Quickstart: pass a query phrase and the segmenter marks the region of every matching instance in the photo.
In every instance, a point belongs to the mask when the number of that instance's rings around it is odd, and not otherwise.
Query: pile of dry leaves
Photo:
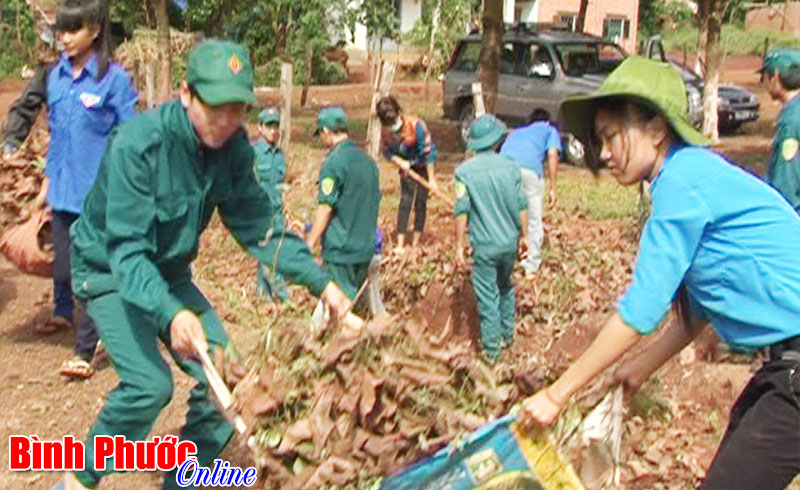
[[[29,206],[38,193],[41,184],[49,136],[44,118],[39,118],[32,130],[32,134],[14,155],[8,158],[0,157],[0,231],[6,229],[9,225],[23,220],[29,216]]]

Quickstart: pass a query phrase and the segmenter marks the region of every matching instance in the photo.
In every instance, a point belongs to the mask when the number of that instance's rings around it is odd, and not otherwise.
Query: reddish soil
[[[34,333],[32,327],[52,315],[51,281],[21,275],[0,257],[0,412],[4,414],[0,434],[0,487],[48,489],[57,481],[58,473],[8,472],[6,443],[10,434],[34,434],[47,441],[69,434],[84,438],[108,391],[117,383],[114,371],[106,366],[87,382],[65,382],[56,375],[59,366],[70,354],[74,330],[43,337]],[[710,363],[692,348],[679,359],[674,359],[660,372],[660,384],[654,398],[667,400],[667,416],[633,417],[627,424],[624,453],[627,464],[623,473],[624,488],[684,488],[695,486],[710,461],[727,421],[727,410],[749,375],[748,364]],[[513,350],[504,360],[508,369],[534,369],[547,365],[552,375],[558,373],[590,342],[606,313],[589,314],[588,307],[582,321],[554,334],[547,320],[520,299],[521,306],[530,315],[521,321]],[[758,86],[757,59],[727,60],[725,79],[757,91],[762,104],[760,121],[746,125],[739,134],[723,137],[718,149],[733,159],[746,159],[748,164],[767,162],[774,121],[779,109]],[[394,90],[409,110],[428,109],[428,122],[443,153],[440,171],[444,182],[450,183],[453,166],[461,159],[454,126],[441,119],[440,85],[432,81],[430,98],[424,100],[422,83],[400,81]],[[424,318],[436,337],[451,317],[454,335],[476,335],[474,308],[471,286],[467,281],[457,300],[443,299],[443,286],[432,284],[412,310]],[[362,72],[361,83],[329,87],[311,87],[308,108],[299,109],[299,89],[295,94],[295,115],[312,116],[320,105],[335,103],[344,105],[357,119],[368,111],[369,93]],[[175,372],[175,401],[164,410],[153,431],[155,435],[175,434],[182,423],[190,381],[183,373]],[[256,331],[239,326],[233,300],[214,290],[208,295],[229,329],[233,342],[244,346],[258,338]],[[244,308],[250,304],[254,267],[237,251],[224,261],[248,272],[214,279],[214,283],[240,284]],[[426,233],[426,244],[452,244],[452,221],[445,210],[433,210]],[[136,473],[106,479],[103,489],[156,488],[160,474]],[[214,251],[226,245],[227,235],[216,231],[204,236],[200,260],[203,264],[213,260]],[[4,81],[0,83],[0,115],[4,113],[25,84]],[[395,173],[383,168],[384,205],[397,194]],[[249,466],[244,450],[232,446],[222,455],[234,465]],[[395,208],[381,211],[381,222],[385,230],[393,229]],[[310,140],[307,128],[295,127],[292,134],[295,142]],[[314,169],[296,168],[289,171],[298,179]],[[215,286],[207,278],[200,281],[204,288]],[[538,295],[534,286],[525,286],[525,291]],[[259,101],[277,100],[266,94]]]

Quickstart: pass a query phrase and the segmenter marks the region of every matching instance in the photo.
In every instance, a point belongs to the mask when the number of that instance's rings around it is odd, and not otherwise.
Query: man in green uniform
[[[284,231],[282,219],[273,219],[276,206],[258,184],[253,170],[254,154],[242,125],[249,104],[253,104],[253,75],[247,50],[236,43],[212,40],[197,47],[189,56],[186,79],[181,85],[180,100],[169,102],[152,112],[137,116],[120,126],[111,137],[95,183],[86,200],[80,218],[72,228],[72,277],[74,292],[85,301],[119,377],[119,385],[108,394],[105,405],[90,432],[84,470],[65,475],[65,489],[94,488],[108,471],[95,471],[94,437],[100,435],[124,436],[129,441],[144,440],[163,407],[170,401],[173,389],[171,371],[159,352],[159,340],[166,346],[180,368],[199,382],[190,394],[188,418],[179,438],[196,443],[198,465],[209,466],[231,437],[232,429],[209,399],[208,382],[199,363],[191,358],[212,346],[223,347],[228,343],[224,329],[207,300],[192,282],[190,265],[197,254],[199,237],[216,210],[236,240],[260,261],[272,264],[290,280],[303,284],[323,299],[336,314],[344,315],[351,303],[318,265],[300,238]],[[165,477],[164,488],[178,488],[174,471]]]
[[[284,187],[286,163],[284,154],[278,145],[280,134],[279,126],[280,122],[280,113],[277,107],[264,108],[259,115],[259,132],[261,136],[253,147],[256,157],[255,167],[256,177],[263,190],[270,195],[272,201],[275,205],[276,218],[283,213],[282,202],[282,195]],[[257,291],[262,295],[268,298],[279,301],[287,301],[288,295],[285,282],[280,274],[267,263],[260,262],[257,277]]]
[[[319,135],[321,143],[328,151],[321,168],[319,181],[318,204],[313,224],[305,242],[313,251],[322,237],[323,262],[335,281],[350,299],[354,299],[359,288],[365,280],[373,254],[378,212],[381,198],[378,171],[375,162],[349,138],[347,116],[341,107],[322,108],[319,114],[315,135]]]
[[[761,70],[763,82],[772,99],[782,103],[783,107],[780,113],[774,138],[771,158],[766,171],[766,180],[774,187],[792,204],[796,211],[800,212],[800,49],[781,48],[770,52],[765,58]]]
[[[506,126],[494,116],[486,114],[471,124],[467,149],[476,152],[475,156],[460,164],[456,170],[456,197],[455,212],[457,224],[456,251],[457,264],[463,268],[466,264],[464,253],[466,232],[468,226],[470,242],[473,248],[473,285],[477,297],[481,328],[481,337],[484,355],[492,363],[499,360],[501,348],[510,346],[513,341],[515,314],[515,289],[511,279],[516,259],[518,245],[523,247],[527,240],[527,227],[520,224],[527,223],[527,201],[522,185],[519,164],[495,152],[506,131]]]

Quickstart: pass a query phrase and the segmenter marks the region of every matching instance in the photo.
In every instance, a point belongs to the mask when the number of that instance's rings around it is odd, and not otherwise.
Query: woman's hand
[[[555,398],[549,390],[549,388],[544,388],[523,401],[521,410],[519,414],[518,419],[523,427],[530,429],[538,427],[546,427],[552,425],[558,417],[564,407],[564,402]]]

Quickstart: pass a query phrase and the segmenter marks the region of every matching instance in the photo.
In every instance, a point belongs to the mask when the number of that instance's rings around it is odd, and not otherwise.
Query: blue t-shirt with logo
[[[653,332],[667,312],[681,282],[686,284],[694,315],[711,321],[720,337],[732,345],[748,348],[764,347],[800,334],[800,218],[789,203],[773,188],[707,149],[684,146],[670,149],[659,173],[651,183],[652,210],[641,237],[637,261],[632,281],[618,305],[619,314],[625,323],[641,333]]]
[[[73,78],[71,61],[63,54],[47,76],[47,103],[49,110],[50,141],[45,172],[50,180],[48,203],[57,211],[66,211],[79,214],[85,197],[94,183],[110,132],[117,125],[134,115],[138,96],[133,86],[132,79],[120,65],[111,62],[104,76],[98,80],[98,66],[96,54],[92,55],[77,78]]]
[[[538,121],[525,126],[517,128],[510,132],[500,150],[500,154],[518,162],[522,168],[534,171],[541,177],[544,175],[543,164],[547,154],[550,149],[562,150],[561,138],[558,130],[553,125],[546,121]]]

